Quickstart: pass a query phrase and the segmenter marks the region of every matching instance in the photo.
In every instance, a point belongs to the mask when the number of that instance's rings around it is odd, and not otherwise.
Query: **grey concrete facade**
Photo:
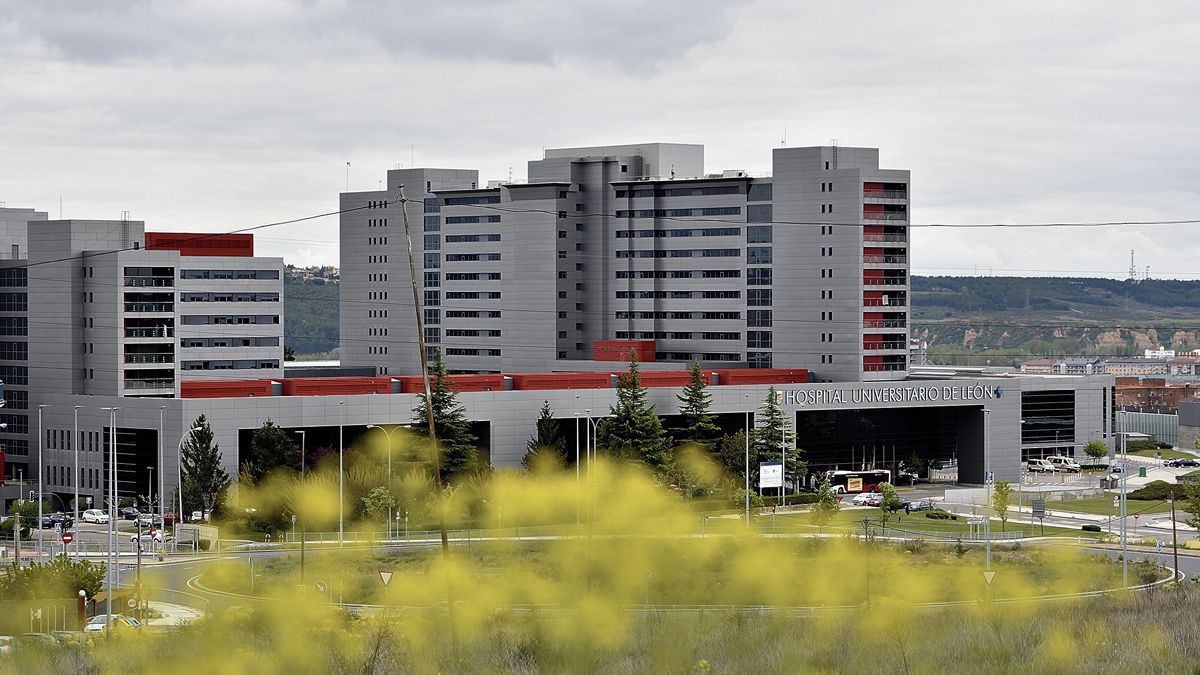
[[[406,243],[397,225],[399,184],[406,185],[428,345],[439,348],[454,372],[568,371],[591,359],[594,340],[655,339],[658,361],[723,366],[808,368],[821,381],[902,380],[908,371],[908,171],[880,169],[877,149],[825,147],[775,149],[771,178],[751,177],[742,171],[704,174],[702,145],[653,143],[545,150],[544,159],[529,161],[528,182],[482,187],[475,171],[420,169],[388,172],[388,191],[343,194],[342,239],[342,363],[349,367],[371,366],[379,374],[418,373]],[[420,205],[421,234],[414,230]]]

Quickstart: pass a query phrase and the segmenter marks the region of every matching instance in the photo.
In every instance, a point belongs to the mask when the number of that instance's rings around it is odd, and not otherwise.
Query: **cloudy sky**
[[[0,202],[37,209],[67,217],[117,218],[125,209],[157,230],[217,231],[331,211],[351,161],[350,188],[372,190],[394,165],[478,168],[483,179],[519,178],[544,147],[655,141],[704,143],[708,169],[767,170],[785,131],[788,146],[829,144],[877,146],[884,166],[911,169],[914,223],[1014,223],[1200,219],[1200,14],[1193,3],[1039,2],[1016,3],[906,2],[613,1],[363,2],[249,0],[65,2],[0,1]],[[913,237],[915,274],[1079,274],[1125,277],[1131,248],[1156,277],[1200,278],[1200,225],[1073,229],[922,229]],[[336,218],[261,232],[259,250],[300,265],[337,262]]]

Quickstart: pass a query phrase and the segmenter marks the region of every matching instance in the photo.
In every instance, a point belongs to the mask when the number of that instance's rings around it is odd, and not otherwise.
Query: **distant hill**
[[[1161,344],[1180,349],[1200,348],[1200,281],[1147,280],[1136,282],[1098,278],[913,276],[912,281],[912,335],[929,341],[935,363],[982,364],[1003,365],[1041,356],[1140,354],[1143,349]],[[290,270],[285,279],[286,343],[299,355],[333,351],[338,345],[338,282],[335,269],[323,279],[303,270]]]
[[[289,268],[286,272],[284,282],[285,322],[285,344],[299,355],[329,352],[339,345],[339,285],[337,280],[318,277],[305,279],[298,271]]]
[[[1100,355],[1140,355],[1144,349],[1160,344],[1179,349],[1200,348],[1200,281],[1148,280],[1135,282],[1096,278],[970,277],[912,277],[912,335],[929,341],[934,362],[1003,365],[1041,356]]]

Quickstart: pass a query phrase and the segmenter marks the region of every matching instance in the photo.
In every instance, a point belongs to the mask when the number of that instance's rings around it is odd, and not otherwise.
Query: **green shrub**
[[[1166,499],[1172,491],[1182,495],[1182,491],[1179,486],[1160,480],[1156,480],[1138,489],[1128,493],[1127,497],[1130,499],[1160,501]]]
[[[1100,525],[1094,524],[1087,524],[1080,527],[1083,531],[1094,532],[1100,532],[1101,530]]]
[[[207,539],[200,539],[198,542],[198,547],[200,551],[206,551],[210,550],[211,545],[211,541]]]
[[[932,510],[925,513],[925,517],[928,518],[938,520],[957,520],[957,515],[940,510]]]

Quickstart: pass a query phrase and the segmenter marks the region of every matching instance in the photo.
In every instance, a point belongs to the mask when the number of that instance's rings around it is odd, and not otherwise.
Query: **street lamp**
[[[43,461],[43,453],[44,437],[42,421],[42,411],[47,405],[43,404],[37,406],[38,418],[38,434],[39,438],[38,447],[38,514],[37,527],[39,531],[38,538],[38,553],[40,558],[42,550],[42,539],[41,532],[43,513],[43,476],[45,468]]]
[[[344,419],[344,407],[345,401],[339,401],[339,483],[339,538],[338,536],[339,547],[344,544],[344,474],[343,467],[344,445],[343,437]]]
[[[79,465],[79,450],[80,438],[78,428],[78,410],[83,406],[75,405],[73,413],[74,417],[73,430],[73,434],[71,444],[74,453],[73,500],[73,521],[78,523],[79,519],[78,501],[79,503],[79,485],[81,477]],[[76,558],[78,561],[79,553],[79,541],[75,540],[75,546]]]
[[[581,397],[578,393],[575,397],[574,419],[575,423],[574,428],[576,476],[577,482],[576,488],[577,514],[577,526],[581,518],[579,504],[579,497],[578,493],[580,484],[580,454],[579,431],[579,408]]]
[[[306,431],[302,430],[298,430],[296,433],[300,436],[301,444],[301,453],[302,465],[301,476],[303,476],[305,471],[306,453],[305,443],[306,435]]]
[[[182,471],[182,447],[185,441],[193,434],[202,430],[201,426],[195,426],[190,429],[181,436],[178,446],[177,461],[177,487],[179,511],[175,519],[176,536],[175,537],[175,550],[177,550],[178,540],[178,526],[182,523],[183,517]]]
[[[154,511],[153,486],[153,474],[155,467],[153,466],[148,466],[147,499],[148,513],[152,516]]]
[[[160,527],[165,527],[165,508],[164,485],[165,473],[163,443],[163,421],[165,406],[160,406],[160,420],[158,438],[158,465],[159,479],[158,486],[159,508],[159,519]]]
[[[109,490],[108,507],[109,514],[108,525],[108,544],[106,556],[106,640],[111,636],[112,606],[112,597],[114,590],[114,554],[116,511],[116,428],[118,407],[107,407],[101,409],[110,413],[110,436],[108,486]]]
[[[745,517],[746,527],[750,528],[750,432],[750,421],[751,415],[749,399],[749,393],[744,394],[745,402],[745,427],[744,431],[745,449]]]
[[[392,484],[392,461],[391,457],[392,445],[390,435],[401,427],[395,425],[390,431],[383,427],[376,425],[367,425],[367,429],[376,429],[382,431],[385,435],[387,446],[387,480],[389,495]],[[388,533],[390,536],[391,520],[391,508],[389,505],[388,514]]]

